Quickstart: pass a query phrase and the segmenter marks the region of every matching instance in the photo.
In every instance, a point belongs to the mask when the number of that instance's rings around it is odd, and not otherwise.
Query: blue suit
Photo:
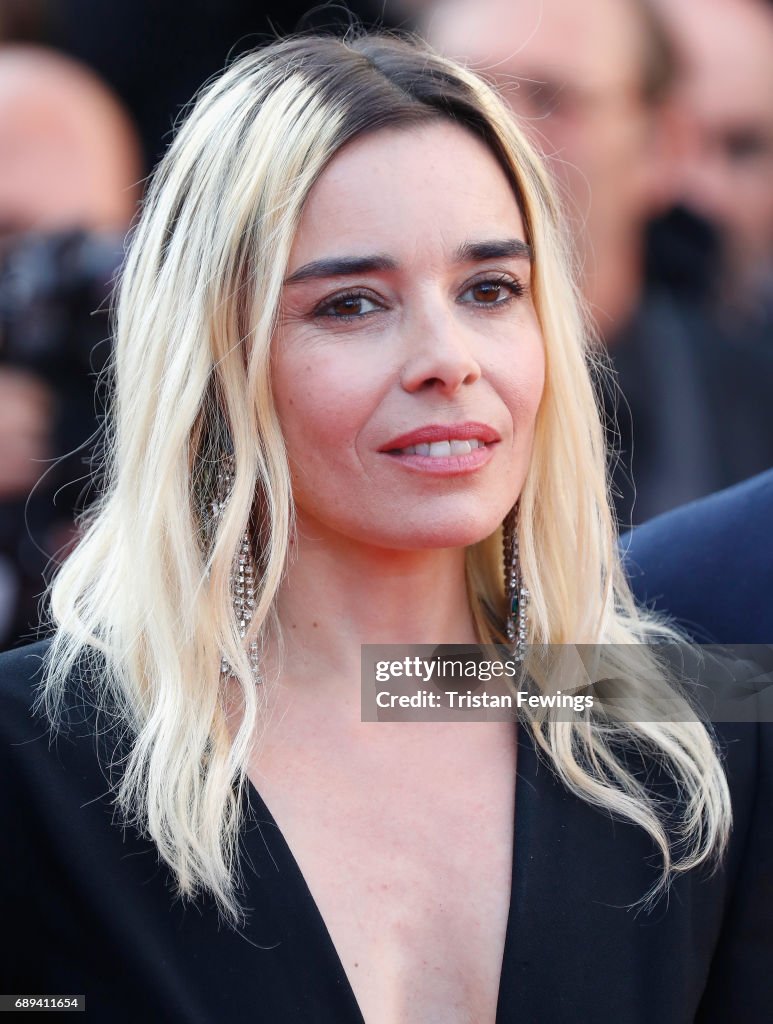
[[[728,644],[773,644],[773,469],[740,484],[657,517],[621,539],[630,581],[637,599],[669,614],[698,641]]]

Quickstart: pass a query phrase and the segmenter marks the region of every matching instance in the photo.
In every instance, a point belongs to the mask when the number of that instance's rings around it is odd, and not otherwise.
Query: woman
[[[365,37],[290,39],[242,59],[201,95],[157,173],[133,239],[117,305],[116,404],[108,489],[53,587],[54,641],[5,660],[11,736],[24,735],[34,657],[45,657],[35,736],[48,719],[76,724],[52,752],[41,741],[10,747],[17,784],[6,799],[33,824],[13,867],[28,912],[14,984],[85,993],[99,1020],[413,1022],[713,1019],[701,996],[731,963],[712,960],[742,842],[729,837],[732,799],[715,741],[698,722],[627,723],[610,718],[524,714],[518,723],[363,723],[359,703],[361,644],[508,642],[521,660],[526,644],[599,643],[631,694],[644,701],[673,692],[664,672],[640,644],[663,631],[634,605],[620,570],[606,488],[604,444],[559,214],[545,172],[497,96],[473,74],[406,41]],[[737,758],[739,785],[755,785],[745,754]],[[656,901],[670,884],[678,899]]]

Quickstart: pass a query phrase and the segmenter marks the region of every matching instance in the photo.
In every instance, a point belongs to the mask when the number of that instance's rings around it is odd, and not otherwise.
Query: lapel
[[[692,870],[676,879],[668,899],[661,898],[650,912],[634,906],[660,877],[660,858],[652,841],[640,827],[614,818],[569,792],[538,753],[529,730],[519,724],[514,851],[511,897],[495,1024],[575,1024],[589,1022],[624,1024],[683,1024],[694,1019],[719,931],[725,876],[721,872],[708,880]],[[283,997],[296,1000],[301,1017],[338,1024],[363,1024],[362,1015],[325,924],[286,841],[257,790],[251,784],[244,797],[249,818],[257,828],[248,840],[248,861],[254,870],[252,903],[273,921],[277,935],[294,965],[295,985]],[[654,771],[650,762],[628,760],[636,775],[648,770],[648,780],[666,799],[674,787]]]
[[[641,827],[614,818],[572,794],[538,755],[529,730],[519,725],[515,845],[511,903],[496,1024],[519,1021],[575,1024],[579,1021],[652,1022],[692,1020],[703,989],[720,922],[722,875],[707,881],[692,871],[676,879],[669,899],[661,898],[650,912],[632,907],[660,877],[660,858],[653,843]],[[656,787],[664,795],[674,791],[670,781],[658,776],[648,765]]]

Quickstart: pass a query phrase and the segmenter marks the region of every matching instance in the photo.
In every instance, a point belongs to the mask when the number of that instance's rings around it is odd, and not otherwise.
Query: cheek
[[[522,380],[520,393],[521,397],[521,407],[523,415],[531,420],[535,419],[542,400],[545,384],[545,357],[543,343],[541,337],[533,348],[530,359],[524,368],[524,374]]]
[[[519,346],[516,356],[512,361],[504,383],[503,397],[510,411],[514,427],[514,438],[516,445],[521,437],[528,436],[533,428],[542,399],[545,383],[545,362],[544,345],[540,334],[537,330],[526,344]]]
[[[316,352],[298,357],[289,352],[276,361],[273,378],[274,395],[281,428],[287,449],[295,482],[299,488],[324,486],[327,479],[336,473],[336,467],[351,467],[356,457],[356,441],[371,413],[368,388],[363,385],[362,376],[351,362],[337,353]]]

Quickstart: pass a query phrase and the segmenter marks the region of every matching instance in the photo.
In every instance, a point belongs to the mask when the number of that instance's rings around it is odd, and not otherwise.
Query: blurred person
[[[700,309],[667,289],[648,287],[646,269],[647,225],[652,219],[669,208],[677,195],[680,155],[688,140],[678,105],[671,101],[677,68],[666,31],[647,0],[602,0],[582,6],[566,0],[451,0],[434,5],[423,24],[431,42],[442,52],[464,60],[496,83],[547,157],[563,189],[581,250],[583,291],[617,371],[622,399],[608,388],[604,395],[610,429],[619,431],[619,458],[612,466],[618,518],[624,527],[731,483],[773,464],[773,423],[766,391],[759,382],[771,379],[773,360],[749,352],[734,359]]]
[[[568,213],[578,232],[585,294],[605,336],[610,336],[627,324],[641,300],[644,255],[643,230],[652,216],[668,206],[673,192],[673,153],[680,140],[666,101],[674,72],[669,49],[657,23],[640,0],[601,0],[583,7],[567,0],[450,0],[435,6],[427,22],[429,39],[442,50],[457,52],[496,83],[548,160],[568,196]]]
[[[105,298],[122,251],[122,238],[133,216],[139,194],[140,163],[138,145],[131,122],[117,101],[93,74],[70,59],[39,47],[5,45],[0,51],[0,556],[3,560],[4,614],[0,620],[0,647],[35,625],[36,596],[43,588],[41,572],[50,556],[71,537],[72,494],[54,500],[51,492],[86,474],[83,457],[52,469],[53,461],[85,443],[96,427],[93,371],[99,368],[90,351],[107,333],[106,322],[90,316]]]
[[[0,51],[0,227],[3,233],[76,227],[96,231],[125,230],[134,215],[139,194],[141,167],[134,127],[117,100],[91,71],[69,58],[41,47],[4,45]]]
[[[692,0],[688,3],[657,2],[681,57],[680,95],[687,108],[694,131],[693,144],[683,151],[683,175],[680,185],[684,202],[715,224],[721,232],[724,255],[719,291],[722,302],[753,318],[773,320],[773,54],[773,7],[762,0]]]

